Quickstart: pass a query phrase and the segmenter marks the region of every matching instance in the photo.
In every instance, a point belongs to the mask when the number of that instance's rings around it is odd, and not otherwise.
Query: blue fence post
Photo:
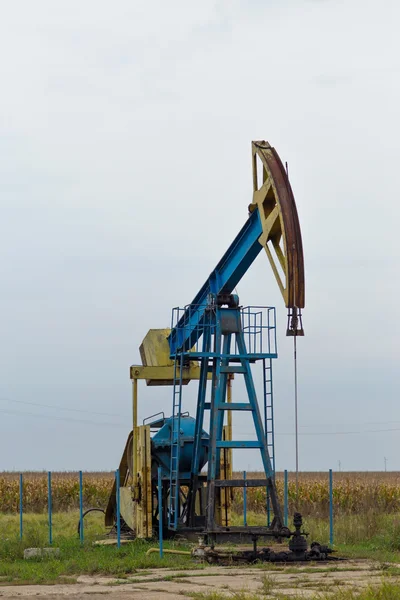
[[[267,489],[267,526],[270,526],[271,524],[271,506],[269,494]]]
[[[158,467],[158,504],[159,526],[159,548],[160,558],[163,558],[163,516],[162,493],[162,471],[161,467]]]
[[[333,525],[333,476],[332,469],[330,469],[329,472],[329,516],[330,532],[329,539],[331,546],[333,543],[334,536]]]
[[[288,472],[286,469],[284,472],[284,524],[287,528],[288,524]]]
[[[83,514],[83,476],[82,471],[79,471],[79,498],[80,520],[80,541],[82,545],[84,541],[84,535]]]
[[[48,516],[49,538],[49,545],[52,545],[52,494],[51,477],[51,473],[49,470],[48,475]]]
[[[117,469],[115,474],[116,482],[116,501],[117,523],[117,547],[120,548],[121,546],[121,534],[120,511],[120,474],[119,469]]]
[[[244,483],[243,494],[243,512],[244,526],[247,526],[247,496],[246,477],[246,471],[244,471],[243,474]]]
[[[19,522],[20,534],[20,538],[22,541],[23,533],[23,477],[22,472],[19,476]]]

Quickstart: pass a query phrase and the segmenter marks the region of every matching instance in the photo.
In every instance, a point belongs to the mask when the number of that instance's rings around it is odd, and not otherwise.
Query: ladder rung
[[[224,402],[218,404],[218,409],[221,410],[235,410],[248,411],[252,411],[253,409],[250,403],[230,403]]]
[[[227,440],[223,440],[221,441],[217,441],[216,446],[218,448],[262,448],[263,444],[257,441],[237,441]]]
[[[220,368],[220,372],[223,373],[241,373],[243,374],[247,372],[247,370],[245,367],[241,366],[221,366]]]

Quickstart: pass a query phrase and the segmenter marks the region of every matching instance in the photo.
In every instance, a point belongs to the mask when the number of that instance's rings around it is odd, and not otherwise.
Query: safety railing
[[[183,353],[188,359],[203,356],[203,335],[207,332],[211,337],[217,333],[218,312],[225,310],[214,304],[200,305],[191,304],[184,307],[176,307],[172,309],[171,327],[177,340],[185,341],[185,347]],[[246,345],[247,354],[256,359],[269,358],[276,358],[277,354],[276,323],[276,312],[274,307],[258,306],[239,307],[240,315],[240,322]],[[240,355],[236,342],[230,350],[231,355]],[[178,353],[182,353],[178,343]]]

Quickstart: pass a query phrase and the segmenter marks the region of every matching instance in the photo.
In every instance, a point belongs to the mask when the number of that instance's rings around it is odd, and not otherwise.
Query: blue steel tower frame
[[[276,346],[275,309],[268,307],[240,307],[238,297],[234,295],[220,295],[208,294],[205,306],[201,305],[202,318],[196,321],[199,307],[192,304],[183,309],[173,309],[173,326],[180,339],[190,337],[194,345],[189,349],[177,351],[171,355],[175,362],[174,396],[170,476],[169,528],[175,530],[185,525],[193,528],[196,522],[195,514],[196,496],[199,489],[201,441],[205,414],[209,410],[209,430],[206,513],[205,518],[205,531],[212,540],[222,530],[216,522],[216,491],[227,486],[234,487],[236,482],[220,479],[220,453],[223,448],[259,449],[265,474],[264,484],[272,504],[274,519],[271,525],[271,531],[279,531],[283,524],[281,511],[274,485],[273,446],[267,436],[267,408],[264,404],[264,416],[260,409],[251,367],[254,362],[261,361],[264,368],[266,363],[277,357]],[[179,478],[180,418],[182,407],[182,366],[190,360],[198,360],[201,368],[198,391],[193,454],[185,523],[182,519]],[[252,416],[255,434],[253,439],[243,440],[223,440],[224,414],[228,411],[248,411]],[[247,395],[241,402],[227,403],[227,388],[228,376],[243,376]],[[209,384],[211,389],[207,402],[207,388]]]

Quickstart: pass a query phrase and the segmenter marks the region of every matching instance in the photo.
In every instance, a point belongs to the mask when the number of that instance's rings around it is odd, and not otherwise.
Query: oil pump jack
[[[301,314],[305,301],[304,265],[301,234],[297,211],[287,172],[274,148],[267,141],[253,141],[252,149],[253,196],[244,225],[190,304],[173,310],[171,329],[150,329],[139,348],[143,365],[133,365],[130,370],[133,387],[133,428],[128,438],[119,467],[121,480],[120,507],[124,528],[136,537],[149,538],[157,530],[161,519],[165,535],[201,535],[200,552],[213,552],[216,544],[230,536],[251,537],[256,555],[267,560],[301,560],[327,557],[330,550],[315,543],[309,551],[302,529],[302,517],[296,512],[293,532],[284,526],[281,507],[276,490],[274,475],[273,405],[272,398],[272,359],[276,358],[275,309],[270,307],[242,307],[234,289],[264,248],[288,312],[287,335],[295,337],[304,335]],[[264,527],[232,527],[230,520],[232,488],[246,486],[263,487],[273,516]],[[165,417],[163,411],[138,425],[138,380],[144,379],[148,386],[172,385],[172,416]],[[234,448],[259,450],[265,477],[258,479],[234,479],[232,471],[232,452]],[[232,415],[251,413],[255,434],[248,440],[235,440],[232,436]],[[183,412],[183,390],[191,380],[198,381],[196,416]],[[264,537],[289,539],[289,552],[257,551],[257,540]],[[246,393],[240,402],[232,402],[232,380],[243,376]],[[262,401],[258,398],[252,369],[258,361],[262,364],[263,380]],[[116,516],[115,485],[106,512],[106,525],[113,525]],[[162,489],[158,490],[157,472],[161,466]],[[162,496],[162,512],[157,501],[159,490]]]

